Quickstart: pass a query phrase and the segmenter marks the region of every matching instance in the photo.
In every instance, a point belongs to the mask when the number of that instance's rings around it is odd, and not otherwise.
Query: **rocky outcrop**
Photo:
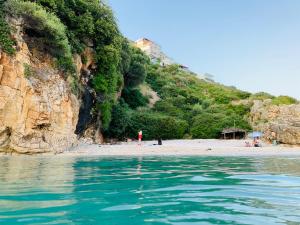
[[[14,37],[17,43],[16,52],[15,56],[10,56],[0,51],[0,145],[1,151],[12,151],[29,154],[51,152],[60,152],[72,146],[77,140],[76,135],[74,133],[77,122],[79,107],[79,103],[76,97],[71,92],[68,84],[65,80],[60,72],[54,67],[50,57],[46,55],[37,58],[33,51],[29,51],[28,47],[23,39],[21,25],[14,21],[15,32]]]
[[[251,111],[250,116],[250,122],[254,129],[263,131],[265,139],[270,141],[274,139],[274,138],[281,143],[286,144],[296,145],[300,145],[300,104],[288,105],[283,105],[279,106],[271,104],[271,100],[266,100],[264,101],[254,101]]]

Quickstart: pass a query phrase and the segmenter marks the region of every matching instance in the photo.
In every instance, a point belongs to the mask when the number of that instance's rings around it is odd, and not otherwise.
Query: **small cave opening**
[[[24,33],[24,34],[30,38],[41,38],[45,36],[40,32],[39,32],[36,30],[32,28],[28,27],[29,28],[25,28]]]
[[[51,54],[54,48],[51,45],[47,40],[48,38],[49,40],[48,34],[44,32],[42,32],[29,26],[29,27],[24,28],[24,35],[23,37],[28,46],[30,52],[36,57],[40,60],[43,61],[45,58],[45,53],[48,54],[48,53]]]
[[[46,130],[47,129],[52,125],[48,123],[41,123],[43,124],[39,124],[34,127],[34,129],[41,130]]]
[[[86,87],[82,95],[82,103],[80,108],[78,122],[76,128],[75,134],[81,136],[87,128],[90,123],[91,123],[92,119],[91,111],[94,105],[94,96],[88,91],[87,87]]]

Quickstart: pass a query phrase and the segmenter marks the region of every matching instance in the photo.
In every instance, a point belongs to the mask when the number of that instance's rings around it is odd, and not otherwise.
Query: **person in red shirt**
[[[141,145],[142,137],[142,131],[139,131],[138,134],[138,141],[139,145]]]

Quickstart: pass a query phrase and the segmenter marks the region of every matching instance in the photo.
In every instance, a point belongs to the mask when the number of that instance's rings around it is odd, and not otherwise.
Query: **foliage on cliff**
[[[13,47],[14,43],[10,36],[10,30],[9,26],[6,21],[4,15],[4,4],[5,0],[0,0],[0,51],[1,49],[5,52],[11,55],[15,52],[15,49]]]
[[[35,44],[43,43],[43,47],[47,47],[44,49],[55,57],[57,57],[57,63],[59,67],[65,71],[73,71],[71,47],[70,47],[66,32],[66,29],[62,22],[53,14],[48,12],[41,6],[35,3],[29,2],[25,2],[18,0],[10,0],[6,2],[5,7],[6,14],[8,14],[14,17],[22,17],[25,21],[23,29],[35,40]]]
[[[112,12],[110,8],[101,1],[97,0],[81,1],[83,0],[63,0],[59,1],[53,0],[7,0],[3,8],[6,16],[18,18],[22,18],[24,22],[24,29],[25,35],[30,37],[34,42],[35,47],[42,46],[39,48],[55,57],[59,68],[63,70],[67,76],[74,74],[74,65],[72,61],[72,54],[76,53],[80,55],[86,47],[92,47],[95,53],[96,68],[93,72],[92,79],[89,84],[96,93],[97,104],[95,104],[93,112],[98,119],[102,119],[103,129],[107,128],[110,121],[110,115],[112,106],[115,102],[115,95],[119,91],[123,84],[123,78],[121,68],[124,61],[121,55],[122,48],[122,44],[125,40],[120,33]],[[9,49],[8,28],[1,26],[7,32],[0,35],[3,50],[12,51]],[[0,23],[3,21],[1,15]],[[74,86],[81,86],[77,84]]]

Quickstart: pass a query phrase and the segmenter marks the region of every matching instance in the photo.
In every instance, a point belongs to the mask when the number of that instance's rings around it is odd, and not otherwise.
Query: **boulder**
[[[273,136],[275,135],[276,140],[284,144],[296,145],[300,145],[300,104],[286,105],[282,105],[278,106],[271,103],[271,100],[260,101],[256,100],[253,104],[250,115],[250,122],[253,128],[257,130],[261,130],[264,134],[264,139],[271,141],[275,138]]]

